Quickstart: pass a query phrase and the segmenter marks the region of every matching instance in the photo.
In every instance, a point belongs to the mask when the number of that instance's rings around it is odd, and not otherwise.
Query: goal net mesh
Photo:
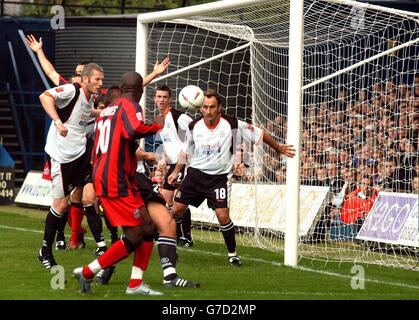
[[[301,177],[299,241],[299,256],[323,260],[364,262],[418,269],[419,226],[417,200],[419,166],[417,160],[419,117],[419,91],[418,54],[419,18],[416,14],[360,4],[352,1],[304,1],[303,100],[301,126]],[[288,108],[298,108],[288,104],[289,1],[256,1],[254,5],[241,8],[202,13],[196,16],[149,24],[148,51],[148,71],[152,70],[155,61],[170,56],[169,74],[187,68],[156,83],[169,85],[172,90],[173,107],[181,109],[177,101],[178,92],[187,85],[194,84],[205,90],[213,87],[223,97],[223,112],[262,128],[281,144],[286,142]],[[235,164],[231,198],[231,217],[237,228],[239,245],[249,245],[280,252],[284,246],[286,194],[286,159],[266,146],[243,147],[240,163]],[[204,206],[192,209],[193,235],[195,239],[224,242],[214,212]],[[156,84],[147,88],[147,115],[150,119],[158,111],[154,107],[153,93]],[[160,142],[157,136],[148,147],[156,147]]]

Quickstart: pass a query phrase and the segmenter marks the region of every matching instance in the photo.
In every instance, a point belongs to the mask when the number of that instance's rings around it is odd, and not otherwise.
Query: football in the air
[[[198,86],[192,85],[188,85],[181,90],[179,94],[179,102],[182,107],[193,111],[194,110],[201,109],[199,108],[203,105],[204,99],[204,93]]]

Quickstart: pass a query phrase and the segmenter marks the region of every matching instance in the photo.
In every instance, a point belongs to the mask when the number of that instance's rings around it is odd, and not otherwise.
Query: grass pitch
[[[73,251],[67,250],[55,252],[57,263],[63,266],[65,271],[66,284],[64,289],[52,289],[51,284],[54,274],[42,268],[36,257],[42,241],[44,222],[46,211],[12,206],[0,206],[0,241],[1,245],[0,258],[2,269],[0,273],[0,299],[13,300],[182,300],[269,300],[320,299],[325,300],[334,299],[419,299],[419,280],[418,273],[414,271],[370,265],[363,265],[365,272],[364,289],[352,289],[351,284],[363,285],[357,280],[352,278],[351,270],[353,263],[325,263],[304,259],[300,260],[299,268],[285,267],[282,263],[283,257],[279,254],[255,248],[238,246],[238,251],[242,259],[243,267],[233,269],[228,263],[224,244],[195,241],[193,248],[182,248],[178,249],[179,259],[177,267],[178,273],[186,278],[200,282],[202,287],[197,289],[177,288],[165,288],[162,284],[162,273],[156,248],[155,247],[149,267],[143,278],[152,288],[163,292],[164,296],[131,296],[124,293],[130,276],[132,256],[119,263],[109,285],[105,286],[93,286],[93,294],[87,295],[79,293],[78,283],[70,275],[74,268],[90,262],[94,259],[93,253],[96,246],[88,232],[87,248]],[[70,231],[66,229],[67,236]]]

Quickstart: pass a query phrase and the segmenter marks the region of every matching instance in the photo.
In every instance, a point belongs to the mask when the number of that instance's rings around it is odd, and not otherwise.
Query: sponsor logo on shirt
[[[55,88],[55,91],[58,92],[63,92],[64,90],[64,88],[60,87]]]
[[[80,126],[87,126],[89,122],[90,118],[90,116],[82,115],[81,115],[79,123]]]
[[[170,137],[161,135],[162,141],[166,143],[172,142],[171,141]]]
[[[214,145],[209,144],[205,145],[204,143],[202,146],[202,155],[206,156],[210,156],[221,152],[221,147],[218,143],[216,144],[212,144]]]

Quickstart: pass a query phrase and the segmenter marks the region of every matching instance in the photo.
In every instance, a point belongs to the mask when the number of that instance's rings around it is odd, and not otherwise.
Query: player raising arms
[[[42,68],[45,73],[56,86],[69,83],[69,81],[59,74],[51,63],[47,58],[43,50],[43,44],[41,36],[38,41],[32,34],[26,36],[26,45],[30,48],[37,54],[40,64]],[[170,63],[169,57],[166,57],[160,64],[157,60],[152,72],[144,78],[143,82],[143,86],[148,85],[150,81],[154,80],[157,76],[166,71]],[[88,61],[83,61],[78,64],[75,69],[73,76],[80,76],[83,69],[85,65],[89,63]]]
[[[70,196],[70,204],[68,212],[68,220],[72,230],[72,234],[68,248],[73,249],[79,248],[85,246],[84,237],[85,230],[81,225],[82,220],[85,212],[87,217],[88,223],[100,250],[96,252],[99,254],[103,251],[104,245],[103,237],[101,234],[101,222],[92,205],[92,201],[95,197],[93,188],[88,184],[84,189],[76,188]],[[56,86],[70,83],[69,81],[56,71],[52,64],[45,55],[43,48],[42,36],[38,40],[31,34],[26,36],[26,45],[37,54],[41,66],[44,72]],[[160,64],[157,60],[152,72],[145,77],[143,83],[144,86],[162,73],[166,71],[171,61],[167,56]],[[60,219],[60,224],[57,231],[57,237],[56,250],[66,249],[64,233],[66,219]],[[71,83],[80,83],[82,70],[90,62],[84,61],[76,65]],[[99,112],[94,111],[92,116],[97,116]],[[67,215],[67,209],[63,214],[63,216]],[[83,203],[82,198],[87,201]]]
[[[53,122],[49,129],[45,150],[51,158],[51,170],[53,197],[53,202],[45,221],[44,239],[38,258],[45,268],[49,269],[56,264],[51,248],[57,231],[62,222],[67,207],[70,192],[76,187],[80,193],[84,182],[84,173],[88,160],[88,156],[86,152],[86,123],[92,113],[93,101],[92,95],[97,93],[101,90],[104,73],[102,67],[96,64],[89,64],[84,67],[81,75],[82,79],[81,84],[68,84],[45,91],[40,97],[41,104]]]
[[[242,142],[256,144],[262,141],[266,143],[278,152],[292,158],[295,154],[295,150],[292,145],[279,144],[265,131],[235,118],[221,113],[221,104],[220,97],[216,91],[208,90],[205,94],[204,103],[200,110],[203,116],[189,124],[184,147],[180,155],[180,159],[173,172],[169,177],[168,182],[173,183],[187,159],[190,164],[187,173],[176,194],[172,212],[175,218],[183,215],[188,205],[199,206],[206,198],[209,207],[214,209],[227,247],[229,263],[233,266],[240,266],[241,262],[237,254],[234,226],[229,214],[230,187],[229,178],[232,174],[235,150]]]

